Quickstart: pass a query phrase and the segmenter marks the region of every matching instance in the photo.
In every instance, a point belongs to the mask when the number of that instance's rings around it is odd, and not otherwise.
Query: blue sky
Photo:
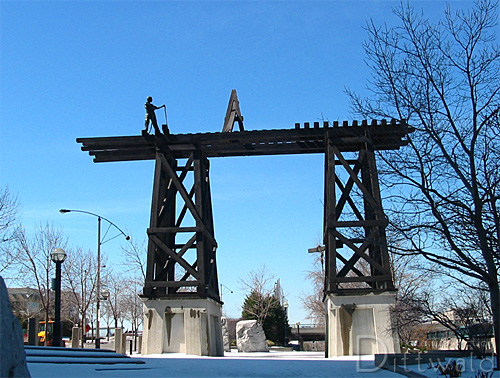
[[[365,23],[371,17],[377,23],[396,24],[390,10],[396,1],[331,1],[5,1],[1,2],[0,182],[18,195],[22,206],[22,222],[29,232],[37,223],[49,221],[64,229],[70,245],[96,249],[96,223],[94,218],[78,214],[58,214],[60,208],[80,209],[97,213],[113,221],[141,242],[148,227],[154,165],[153,161],[95,164],[76,142],[75,138],[139,134],[143,124],[145,98],[152,95],[157,105],[166,103],[171,133],[217,132],[221,130],[231,89],[237,89],[246,130],[293,128],[295,122],[353,120],[344,88],[348,87],[363,93],[370,74],[364,63],[362,43],[366,38]],[[312,290],[304,277],[313,264],[307,249],[316,245],[322,234],[323,156],[319,155],[272,157],[220,158],[211,160],[211,184],[218,251],[219,281],[235,292],[222,289],[226,315],[238,317],[244,296],[238,280],[264,264],[281,282],[290,304],[289,317],[291,322],[308,322],[299,298]],[[445,5],[440,1],[412,1],[415,7],[424,9],[427,15],[440,15]],[[120,262],[120,241],[107,243],[105,251],[111,261]],[[470,1],[454,1],[453,7],[472,7]],[[160,110],[157,115],[161,124],[165,119]]]

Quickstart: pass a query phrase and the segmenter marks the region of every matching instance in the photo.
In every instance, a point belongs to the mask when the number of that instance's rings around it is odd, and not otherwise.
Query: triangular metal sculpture
[[[243,117],[241,114],[237,93],[234,88],[231,93],[225,118],[223,127],[222,132],[233,132],[234,122],[238,122],[239,127],[239,131],[244,131],[243,121]]]

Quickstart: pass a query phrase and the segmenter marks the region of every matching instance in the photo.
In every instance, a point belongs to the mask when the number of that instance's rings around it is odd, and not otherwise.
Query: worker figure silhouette
[[[153,128],[154,126],[155,134],[161,134],[160,130],[158,127],[157,119],[156,118],[155,111],[156,109],[165,108],[165,105],[160,106],[158,107],[152,104],[153,99],[150,95],[148,98],[147,96],[147,101],[145,104],[146,113],[145,120],[145,130],[144,130],[147,134],[149,131],[149,122],[151,121]]]

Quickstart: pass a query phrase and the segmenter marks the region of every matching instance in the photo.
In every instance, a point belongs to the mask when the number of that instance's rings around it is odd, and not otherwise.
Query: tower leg
[[[385,292],[378,294],[348,295],[344,296],[328,294],[325,299],[327,313],[326,342],[328,346],[326,357],[350,355],[368,355],[382,353],[399,353],[399,342],[397,334],[392,322],[390,308],[395,304],[395,292]]]
[[[143,298],[144,316],[142,354],[181,353],[202,356],[224,356],[221,323],[221,304],[209,298],[203,299],[180,298],[176,299],[149,299]]]
[[[383,211],[373,146],[367,143],[364,148],[354,153],[342,153],[336,144],[337,140],[327,138],[325,161],[325,224],[324,237],[326,256],[325,303],[327,312],[326,337],[326,357],[399,352],[398,338],[393,326],[390,309],[395,302],[396,291],[393,284],[385,231],[387,220]],[[357,200],[361,194],[363,199]]]

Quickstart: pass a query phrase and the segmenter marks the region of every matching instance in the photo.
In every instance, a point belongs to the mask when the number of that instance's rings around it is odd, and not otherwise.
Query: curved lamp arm
[[[118,226],[108,219],[102,216],[95,213],[90,212],[81,210],[67,209],[60,209],[59,212],[63,214],[71,212],[83,213],[86,214],[91,215],[104,220],[117,229],[125,238],[128,242],[130,240],[130,236],[129,236],[122,231]],[[101,244],[105,243],[101,241]],[[110,238],[108,241],[111,240]]]

